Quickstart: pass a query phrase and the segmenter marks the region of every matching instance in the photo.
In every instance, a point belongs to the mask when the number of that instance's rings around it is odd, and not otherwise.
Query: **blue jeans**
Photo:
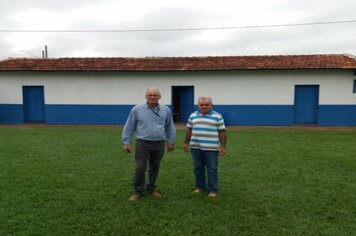
[[[191,152],[193,161],[195,177],[196,187],[197,188],[204,190],[208,192],[212,192],[217,193],[218,189],[218,158],[219,154],[218,151],[209,151],[191,148]],[[206,184],[206,182],[206,175],[208,180]]]

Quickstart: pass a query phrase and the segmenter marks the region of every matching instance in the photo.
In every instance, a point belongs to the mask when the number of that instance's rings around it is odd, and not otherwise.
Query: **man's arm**
[[[184,143],[183,148],[185,152],[186,150],[186,153],[189,149],[189,144],[192,134],[192,129],[189,129],[189,127],[186,131]]]
[[[130,142],[132,136],[135,131],[136,123],[136,117],[133,111],[134,110],[131,110],[128,117],[123,130],[122,135],[122,142],[124,146],[123,148],[124,152],[129,153],[131,152]]]
[[[168,113],[166,121],[165,129],[167,136],[167,151],[172,151],[174,150],[174,146],[176,137],[176,129],[173,120],[172,114],[170,110],[168,110]]]
[[[224,156],[226,152],[226,145],[227,137],[226,132],[225,130],[221,130],[220,132],[219,130],[219,137],[220,143],[219,154],[222,156]]]

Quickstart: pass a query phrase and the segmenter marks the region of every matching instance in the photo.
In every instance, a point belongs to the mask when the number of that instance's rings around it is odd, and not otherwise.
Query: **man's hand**
[[[183,148],[185,152],[188,152],[189,150],[189,144],[188,143],[184,143]]]
[[[131,153],[131,148],[129,144],[124,144],[123,149],[123,151],[127,153]]]
[[[169,152],[173,151],[175,147],[174,144],[167,144],[167,151]]]
[[[226,149],[224,147],[220,147],[219,150],[219,152],[220,156],[224,156],[226,153]]]

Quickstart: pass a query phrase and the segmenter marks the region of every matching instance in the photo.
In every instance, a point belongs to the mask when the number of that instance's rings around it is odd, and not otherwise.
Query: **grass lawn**
[[[356,129],[340,130],[313,130],[289,128],[275,129],[258,128],[254,129],[228,130],[228,154],[220,160],[220,193],[217,200],[208,200],[205,194],[195,195],[191,193],[194,187],[192,165],[189,153],[184,153],[181,148],[185,130],[178,130],[177,149],[172,153],[167,153],[162,161],[161,170],[158,180],[159,189],[164,194],[160,200],[145,196],[135,203],[129,202],[135,155],[122,153],[120,141],[121,129],[106,127],[85,128],[53,127],[46,128],[0,127],[0,235],[204,235],[356,235]]]

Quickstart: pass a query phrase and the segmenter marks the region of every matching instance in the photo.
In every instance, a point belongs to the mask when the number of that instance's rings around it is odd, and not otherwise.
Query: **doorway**
[[[294,112],[294,122],[297,124],[316,124],[318,119],[319,94],[319,85],[296,85],[295,88]]]
[[[44,95],[44,87],[42,86],[23,86],[23,101],[24,117],[24,121],[27,122],[44,122],[45,120],[45,116]]]
[[[186,122],[188,119],[190,115],[194,110],[194,86],[172,86],[172,106],[173,120],[176,122]]]

